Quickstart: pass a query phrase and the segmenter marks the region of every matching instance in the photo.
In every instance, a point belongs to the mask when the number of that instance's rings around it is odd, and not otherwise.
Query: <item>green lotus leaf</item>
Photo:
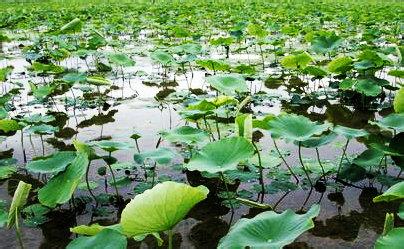
[[[54,92],[55,88],[55,86],[51,85],[47,85],[37,86],[32,83],[29,83],[32,92],[34,97],[40,101],[42,101],[47,98]]]
[[[337,133],[337,134],[345,137],[348,139],[350,139],[360,137],[364,137],[369,135],[369,134],[366,130],[362,129],[356,129],[348,127],[338,125],[333,128],[333,132]]]
[[[391,150],[399,153],[403,155],[404,155],[404,145],[403,147],[404,141],[404,132],[402,132],[397,134],[390,140],[389,147]],[[404,156],[400,156],[392,155],[391,157],[395,164],[402,169],[404,169]]]
[[[45,186],[41,188],[38,192],[38,198],[41,204],[50,207],[54,207],[58,204],[63,204],[70,200],[76,188],[81,181],[81,179],[84,175],[88,166],[89,162],[88,156],[84,153],[77,153],[76,157],[66,169],[65,171],[58,174],[51,178]]]
[[[18,185],[14,193],[11,204],[9,209],[8,216],[7,227],[10,228],[14,225],[16,221],[16,217],[23,207],[26,204],[29,193],[31,189],[32,185],[24,182],[23,181],[19,181]]]
[[[18,123],[17,121],[13,120],[6,119],[2,119],[1,121],[0,119],[0,130],[1,130],[7,133],[7,132],[16,131],[21,129],[21,127]]]
[[[60,74],[64,72],[65,70],[62,66],[58,66],[53,64],[46,64],[38,62],[33,62],[30,68],[28,69],[33,71],[41,74],[43,73],[50,74]],[[39,90],[39,87],[38,88]]]
[[[301,53],[289,55],[285,57],[281,60],[281,65],[286,68],[289,69],[304,69],[309,63],[313,61],[313,59],[307,52],[303,52]]]
[[[92,85],[98,86],[105,85],[109,85],[112,83],[109,80],[103,77],[99,76],[91,76],[86,78],[87,82],[88,83]]]
[[[182,220],[191,209],[195,205],[207,197],[209,191],[205,186],[192,187],[185,184],[168,181],[166,182],[160,183],[148,190],[134,197],[126,206],[122,212],[121,219],[121,223],[124,234],[131,237],[136,236],[171,230],[176,224]]]
[[[76,18],[74,19],[68,23],[61,27],[59,32],[62,34],[65,34],[78,32],[82,29],[83,25],[82,21],[78,18]]]
[[[86,74],[82,73],[71,72],[64,75],[62,79],[66,82],[69,83],[81,83],[86,82],[87,79]]]
[[[268,122],[268,130],[270,131],[273,138],[283,138],[290,141],[297,141],[301,142],[306,140],[310,138],[315,135],[319,135],[329,129],[329,124],[320,124],[312,121],[306,117],[298,115],[292,114],[281,114]]]
[[[94,145],[108,152],[113,152],[119,150],[125,150],[132,149],[133,147],[130,143],[124,142],[115,141],[105,140],[100,140],[102,141],[97,141],[90,144],[93,145]]]
[[[42,124],[38,125],[34,125],[30,127],[25,131],[30,134],[40,134],[38,135],[52,134],[58,131],[60,129],[57,127],[55,127],[51,125],[45,124]]]
[[[322,69],[322,68],[314,66],[308,66],[304,68],[303,73],[309,75],[311,75],[315,77],[322,78],[327,75],[327,72]]]
[[[157,148],[159,149],[134,154],[134,159],[136,163],[141,164],[145,163],[147,160],[151,160],[161,165],[167,164],[171,162],[177,155],[177,154],[170,149],[166,148]]]
[[[0,180],[6,179],[8,178],[15,173],[17,169],[15,168],[17,167],[11,166],[0,166]]]
[[[366,150],[356,157],[352,162],[357,165],[362,167],[363,168],[367,169],[371,169],[371,168],[379,165],[382,159],[383,157],[384,159],[384,153],[381,151],[374,149],[371,148]]]
[[[94,148],[91,147],[91,146],[84,143],[78,140],[74,140],[73,143],[74,146],[77,151],[77,152],[86,154],[90,160],[92,160],[98,158],[98,157],[95,152]]]
[[[55,117],[51,115],[46,115],[36,114],[32,114],[34,115],[26,116],[21,120],[24,122],[30,124],[32,124],[37,123],[35,124],[42,123],[48,123],[54,121],[55,121]]]
[[[70,227],[70,231],[77,234],[91,236],[95,235],[99,233],[103,230],[106,229],[110,229],[115,230],[121,233],[122,233],[122,228],[121,224],[117,224],[108,226],[102,226],[98,224],[92,224],[89,226],[85,225],[81,225],[71,228]]]
[[[216,108],[216,106],[212,103],[206,100],[203,100],[196,103],[193,103],[183,110],[180,111],[180,115],[185,118],[188,119],[193,120],[197,120],[203,117],[213,113],[213,110],[217,109]]]
[[[162,138],[170,142],[175,143],[181,143],[190,144],[204,141],[206,139],[210,136],[208,134],[206,131],[188,126],[183,126],[173,130],[161,132]]]
[[[6,66],[8,67],[0,68],[0,82],[4,82],[7,81],[7,78],[11,73],[13,69],[13,67],[11,66]]]
[[[22,211],[24,219],[24,223],[29,226],[32,227],[36,227],[48,221],[50,219],[45,215],[51,211],[51,209],[40,204],[36,203],[28,206],[23,209]]]
[[[225,94],[228,95],[234,95],[237,93],[248,92],[249,90],[246,83],[244,77],[238,74],[222,74],[220,75],[216,75],[206,78],[206,81],[214,88],[220,92]]]
[[[394,228],[391,230],[385,235],[378,238],[375,244],[375,249],[399,249],[403,247],[404,241],[404,227],[397,227],[399,228]]]
[[[398,113],[404,113],[404,87],[401,87],[397,92],[395,96],[393,104],[395,112]]]
[[[7,223],[8,219],[8,213],[6,209],[6,202],[4,200],[0,200],[0,228],[1,228]]]
[[[310,148],[314,148],[326,145],[330,143],[335,140],[336,137],[337,139],[337,134],[333,132],[330,133],[325,135],[315,136],[312,137],[306,140],[301,142],[301,144],[303,147]]]
[[[228,138],[225,138],[214,142],[210,142],[205,146],[200,151],[193,155],[186,167],[190,171],[196,170],[210,173],[214,173],[223,172],[229,170],[233,170],[237,169],[237,165],[241,162],[251,158],[254,152],[254,148],[252,144],[246,139],[242,137],[232,137]]]
[[[130,67],[135,65],[135,62],[126,55],[122,53],[114,53],[108,55],[108,60],[109,60],[111,64],[113,64],[124,67]]]
[[[48,156],[37,159],[30,162],[26,165],[26,169],[34,173],[51,173],[56,174],[62,171],[64,171],[67,166],[75,159],[76,155],[76,153],[72,151],[60,151]]]
[[[329,33],[325,34],[324,34],[316,36],[312,41],[312,49],[317,53],[324,54],[329,53],[337,49],[340,44],[341,44],[342,40],[341,38],[334,33]]]
[[[95,189],[100,185],[97,182],[93,181],[89,181],[87,187],[87,182],[82,182],[78,184],[77,189],[84,190],[88,190],[88,188],[91,190]]]
[[[402,78],[404,78],[404,70],[390,70],[388,73],[388,75],[395,77]]]
[[[395,184],[388,189],[381,195],[377,196],[373,198],[373,202],[381,202],[383,201],[388,202],[393,201],[399,199],[403,199],[404,197],[404,181],[402,181],[400,182]]]
[[[218,247],[219,249],[230,248],[234,249],[255,248],[269,248],[273,249],[278,248],[282,248],[291,243],[300,235],[304,232],[314,227],[312,219],[318,215],[320,210],[320,206],[316,204],[311,207],[308,212],[302,215],[296,214],[291,210],[287,210],[280,214],[272,211],[267,211],[259,214],[251,219],[241,218],[236,224],[232,226],[228,234],[220,240]]]
[[[343,80],[339,83],[339,89],[346,91],[347,90],[353,90],[354,85],[357,83],[357,80],[349,78],[347,78]]]
[[[111,229],[104,229],[94,236],[89,237],[83,236],[77,238],[72,241],[67,245],[66,249],[82,249],[86,248],[88,249],[92,248],[103,249],[127,249],[127,238],[121,233],[115,230]]]
[[[381,86],[376,83],[375,81],[367,79],[360,79],[354,86],[355,91],[365,95],[366,96],[370,96],[374,97],[379,95],[382,91],[382,90]]]
[[[353,60],[349,57],[347,56],[343,56],[345,57],[341,57],[333,59],[327,66],[328,71],[329,71],[336,74],[343,74],[347,72],[352,69]]]
[[[207,59],[205,60],[198,60],[197,59],[196,64],[205,69],[213,70],[214,72],[219,71],[228,71],[232,68],[231,67],[227,62],[220,60]]]
[[[378,121],[374,122],[369,122],[376,125],[377,125],[381,128],[386,129],[393,129],[397,132],[403,132],[404,130],[404,113],[400,113],[398,114],[392,113],[394,114],[391,114]]]
[[[166,66],[175,62],[175,60],[172,55],[162,50],[157,50],[153,52],[152,52],[150,56],[152,60],[156,62],[165,66]]]
[[[238,136],[246,138],[247,140],[252,141],[253,130],[252,115],[253,114],[244,114],[237,116],[235,120],[236,125],[236,129],[235,133],[239,135]]]

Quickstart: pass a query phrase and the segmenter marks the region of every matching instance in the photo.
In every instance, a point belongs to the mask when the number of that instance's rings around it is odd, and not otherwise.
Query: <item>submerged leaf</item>
[[[82,249],[86,248],[91,249],[89,248],[106,249],[127,249],[127,239],[124,235],[117,231],[112,229],[104,229],[94,236],[89,237],[83,236],[75,239],[67,245],[66,249]]]

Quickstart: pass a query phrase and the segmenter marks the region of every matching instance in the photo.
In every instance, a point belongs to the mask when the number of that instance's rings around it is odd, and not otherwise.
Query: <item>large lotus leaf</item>
[[[72,72],[65,74],[62,79],[66,82],[68,83],[72,83],[72,84],[77,82],[82,83],[86,81],[87,79],[87,78],[86,74],[82,73]]]
[[[0,68],[0,82],[5,82],[7,80],[7,76],[10,75],[13,69],[13,67],[11,66],[6,66],[8,67]]]
[[[400,182],[395,184],[388,189],[381,195],[374,197],[373,200],[375,202],[380,202],[384,201],[388,202],[399,199],[403,199],[404,197],[404,181],[402,181]]]
[[[379,95],[382,91],[382,90],[381,86],[377,84],[378,83],[373,80],[367,79],[360,79],[362,80],[358,80],[358,81],[354,86],[355,91],[356,91],[366,96],[370,96],[374,97]]]
[[[16,131],[20,129],[21,129],[21,127],[18,123],[18,122],[14,120],[2,119],[4,120],[0,120],[0,130],[4,131],[5,132]]]
[[[316,204],[311,207],[306,214],[300,215],[295,213],[291,210],[287,210],[280,214],[272,211],[263,212],[251,219],[241,218],[236,224],[232,226],[228,234],[220,240],[218,247],[220,249],[230,248],[234,249],[255,248],[268,248],[272,249],[281,248],[291,243],[300,235],[304,232],[314,227],[312,219],[318,215],[320,210],[320,206]]]
[[[17,167],[11,166],[0,166],[0,180],[6,179],[10,177],[11,175],[15,173],[17,169],[15,168]]]
[[[51,115],[46,115],[36,114],[32,114],[34,115],[26,116],[24,117],[22,121],[29,124],[40,123],[48,123],[54,121],[55,121],[55,117]]]
[[[112,229],[104,229],[94,236],[88,237],[85,236],[79,237],[70,242],[66,248],[69,249],[91,249],[95,248],[100,249],[127,249],[127,239],[124,235],[117,231]]]
[[[27,129],[27,133],[32,134],[41,134],[39,135],[53,134],[53,133],[58,131],[60,129],[57,127],[55,127],[51,125],[45,124],[41,124],[39,125],[34,125]]]
[[[371,168],[379,165],[384,157],[384,153],[381,151],[372,148],[366,150],[356,157],[353,161],[353,163],[364,168],[365,169],[371,169]]]
[[[119,150],[126,150],[131,149],[134,147],[129,143],[116,141],[104,140],[100,140],[102,141],[97,141],[92,143],[92,145],[94,145],[108,152],[113,152]]]
[[[166,66],[174,62],[175,60],[172,55],[162,50],[157,50],[152,53],[151,54],[150,56],[152,60]]]
[[[398,113],[404,113],[404,87],[401,87],[397,92],[395,96],[393,104],[395,112]]]
[[[206,100],[203,100],[196,103],[193,103],[183,110],[180,111],[180,115],[184,118],[192,120],[197,120],[203,117],[213,113],[213,110],[217,109],[216,108],[216,106],[212,103]]]
[[[16,216],[20,210],[22,210],[23,206],[26,204],[29,193],[31,189],[32,185],[24,182],[23,181],[19,181],[18,185],[14,193],[13,197],[12,202],[9,209],[8,216],[7,227],[10,228],[14,225],[16,217]]]
[[[206,69],[212,70],[215,71],[228,71],[232,68],[231,67],[227,62],[220,60],[207,59],[205,60],[198,60],[197,59],[196,64]]]
[[[403,132],[404,130],[404,113],[395,114],[393,113],[376,122],[371,122],[369,123],[375,124],[382,128],[387,129],[393,129],[397,131],[395,132]]]
[[[54,208],[58,204],[62,204],[68,201],[71,197],[76,188],[81,181],[81,179],[84,175],[89,164],[89,160],[87,154],[83,153],[77,153],[76,157],[66,169],[65,171],[58,174],[51,178],[47,184],[38,191],[38,198],[41,204]]]
[[[404,227],[397,227],[399,228],[394,228],[387,233],[386,235],[379,237],[375,244],[375,249],[399,249],[403,248],[404,242]]]
[[[329,71],[336,74],[341,74],[345,73],[351,69],[352,67],[353,60],[349,57],[347,56],[343,56],[345,57],[340,57],[332,60],[327,66],[328,71]]]
[[[321,134],[329,128],[329,124],[320,124],[312,121],[306,117],[298,115],[292,114],[282,114],[273,119],[269,120],[268,125],[268,130],[270,131],[273,138],[283,138],[290,141],[304,141],[312,137],[312,136]]]
[[[147,160],[151,160],[161,165],[167,164],[171,162],[177,155],[175,152],[170,149],[166,148],[160,148],[153,150],[134,154],[134,161],[139,164],[144,164]]]
[[[179,222],[183,219],[193,206],[207,197],[209,190],[204,186],[192,187],[185,184],[168,181],[166,182],[160,183],[148,190],[134,197],[126,206],[122,212],[121,219],[121,223],[124,234],[132,237],[142,235],[170,230]]]
[[[109,80],[101,76],[91,76],[86,78],[87,83],[92,84],[90,85],[100,86],[105,85],[109,85],[112,83]]]
[[[223,172],[229,170],[235,170],[240,162],[251,158],[254,152],[254,148],[252,144],[246,139],[242,137],[233,137],[229,138],[225,138],[218,141],[208,143],[207,145],[203,147],[200,151],[193,155],[190,161],[186,166],[187,169],[191,171],[195,170],[202,171],[210,173],[214,173]]]
[[[206,131],[188,126],[183,126],[173,130],[161,132],[162,137],[166,140],[173,143],[182,143],[189,144],[203,141],[209,137],[208,133]]]
[[[331,34],[325,34],[317,36],[313,39],[312,44],[312,49],[317,53],[321,53],[323,54],[331,52],[335,50],[341,44],[342,40],[341,38],[334,33],[329,33]]]
[[[338,125],[334,127],[333,131],[339,135],[341,135],[349,139],[360,137],[364,137],[368,135],[369,133],[365,130],[361,129],[357,129],[343,126]]]
[[[39,159],[30,162],[26,165],[26,169],[34,173],[51,173],[56,174],[62,171],[64,171],[67,166],[68,165],[75,159],[76,155],[76,153],[72,151],[60,151],[46,157],[42,157]]]
[[[304,69],[309,63],[313,61],[312,57],[306,52],[301,52],[303,53],[289,55],[283,58],[281,62],[281,65],[286,68],[291,69]]]
[[[108,55],[108,60],[109,58],[110,63],[120,66],[125,67],[130,67],[135,65],[135,62],[127,56],[125,54],[121,53],[114,53]]]
[[[301,144],[303,147],[310,148],[314,148],[326,145],[332,142],[337,136],[337,134],[333,132],[330,133],[325,135],[318,136],[314,136],[306,140],[301,142]]]
[[[228,95],[233,95],[237,93],[248,92],[249,90],[244,78],[241,75],[237,74],[223,74],[221,75],[216,75],[208,77],[206,80],[211,86],[220,92],[225,94]]]

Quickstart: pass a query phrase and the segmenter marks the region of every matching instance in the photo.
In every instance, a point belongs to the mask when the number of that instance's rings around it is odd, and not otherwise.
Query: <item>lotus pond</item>
[[[0,248],[308,248],[403,248],[404,238],[404,79],[403,4],[399,1],[297,1],[260,0],[230,1],[132,1],[102,0],[80,1],[34,1],[1,1],[0,9]]]

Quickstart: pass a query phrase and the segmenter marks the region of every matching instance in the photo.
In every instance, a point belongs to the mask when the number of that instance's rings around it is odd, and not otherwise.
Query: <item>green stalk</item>
[[[293,177],[295,178],[297,184],[298,182],[299,184],[299,180],[298,178],[294,173],[289,165],[281,153],[276,143],[275,139],[273,139],[273,141],[275,148],[279,155],[282,160],[286,166]]]
[[[227,200],[228,198],[231,208],[233,214],[234,212],[234,208],[233,204],[230,200],[230,196],[228,186],[224,177],[224,176],[223,172],[220,172],[221,177],[223,182],[224,183],[227,195]]]
[[[171,228],[168,232],[168,248],[171,249],[173,248],[173,232]]]
[[[109,163],[107,163],[107,164],[112,176],[114,187],[116,194],[117,200],[119,200],[119,194],[118,189],[116,185],[116,182],[115,175]],[[111,154],[113,153],[109,152],[109,156],[111,159]]]
[[[259,172],[260,176],[259,177],[259,181],[261,185],[261,203],[263,203],[265,192],[265,187],[263,177],[263,170],[261,156],[258,148],[254,142],[252,142],[253,145],[257,153],[259,166]]]
[[[16,234],[19,244],[20,248],[23,249],[24,249],[23,241],[22,238],[22,234],[20,229],[18,216],[19,214],[18,208],[17,207],[15,214],[15,222],[16,230]]]
[[[313,184],[307,171],[304,165],[301,154],[301,141],[299,141],[298,151],[299,159],[300,162],[303,170],[305,172],[306,176],[309,181],[310,185],[313,186]]]
[[[343,159],[346,153],[347,148],[350,140],[348,138],[347,141],[343,149],[343,150],[339,164],[337,172],[336,179],[337,180],[339,176],[342,164]]]
[[[322,176],[324,180],[326,180],[325,175],[325,171],[321,161],[319,151],[317,147],[315,148],[318,162],[322,170]]]

